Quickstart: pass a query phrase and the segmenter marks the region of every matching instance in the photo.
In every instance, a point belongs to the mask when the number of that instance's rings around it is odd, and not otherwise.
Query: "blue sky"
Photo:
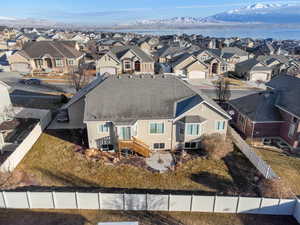
[[[199,17],[204,17],[232,9],[246,6],[250,4],[261,2],[277,2],[281,3],[298,2],[296,1],[288,1],[276,0],[272,1],[234,0],[126,0],[51,0],[47,1],[35,0],[10,0],[1,2],[1,16],[21,18],[50,19],[49,20],[68,23],[75,23],[95,25],[107,25],[125,23],[145,19],[156,19],[186,16]]]

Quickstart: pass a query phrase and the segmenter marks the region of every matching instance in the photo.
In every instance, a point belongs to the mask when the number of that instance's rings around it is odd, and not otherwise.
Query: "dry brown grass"
[[[291,189],[286,182],[279,178],[275,178],[277,179],[263,179],[260,184],[259,187],[261,194],[263,197],[274,198],[294,198],[296,197],[294,193],[293,193]]]
[[[225,139],[224,141],[224,137],[219,134],[211,134],[213,135],[208,135],[204,136],[201,143],[203,150],[207,153],[207,157],[210,159],[215,160],[220,160],[226,156],[234,150],[232,141],[229,139]]]
[[[68,186],[99,187],[157,189],[188,190],[195,190],[221,193],[233,193],[239,190],[237,183],[241,182],[237,176],[232,177],[230,169],[226,163],[222,160],[217,161],[200,158],[197,158],[184,164],[174,172],[170,171],[162,174],[154,173],[144,169],[128,165],[112,166],[86,159],[84,155],[74,152],[74,144],[57,137],[47,134],[43,134],[31,150],[25,157],[16,170],[24,171],[33,176],[39,185],[48,186]],[[241,157],[235,154],[230,162],[235,162],[234,158]],[[247,171],[250,171],[249,165],[244,165]]]
[[[197,213],[174,212],[170,213],[166,212],[150,212],[116,211],[82,210],[0,210],[0,224],[19,225],[37,225],[41,224],[46,225],[51,225],[55,224],[64,225],[94,225],[100,222],[139,221],[139,225],[218,225],[285,225],[296,225],[297,223],[294,218],[287,216],[256,215],[232,214],[219,214]]]
[[[293,155],[287,155],[279,151],[265,149],[255,148],[256,152],[270,165],[275,172],[291,189],[296,195],[300,195],[300,160],[299,156]]]

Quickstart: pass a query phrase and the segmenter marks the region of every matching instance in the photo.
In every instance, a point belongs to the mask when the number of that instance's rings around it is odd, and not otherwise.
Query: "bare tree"
[[[217,99],[219,102],[223,103],[229,100],[231,96],[230,86],[230,82],[224,78],[221,78],[216,82],[215,87]]]
[[[79,68],[73,68],[70,73],[69,78],[71,86],[75,88],[76,91],[78,91],[84,87],[84,86],[88,84],[88,77],[86,75],[86,71],[83,64],[81,64],[77,67]]]

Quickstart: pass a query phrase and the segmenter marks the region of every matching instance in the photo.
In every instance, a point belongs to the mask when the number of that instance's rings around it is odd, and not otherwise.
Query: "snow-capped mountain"
[[[26,18],[22,19],[10,17],[6,17],[0,16],[0,25],[18,27],[40,27],[59,27],[64,25],[65,24],[55,22],[48,20],[42,19],[38,19]]]
[[[145,25],[143,26],[152,25],[175,25],[194,25],[208,23],[215,23],[219,22],[217,21],[212,18],[204,18],[186,17],[173,17],[175,18],[167,19],[161,19],[145,20],[141,20],[134,23],[131,25]]]
[[[250,22],[273,23],[300,23],[300,4],[289,4],[267,3],[258,3],[256,4],[250,5],[246,7],[240,8],[217,14],[207,18],[228,22],[245,22],[252,23]]]

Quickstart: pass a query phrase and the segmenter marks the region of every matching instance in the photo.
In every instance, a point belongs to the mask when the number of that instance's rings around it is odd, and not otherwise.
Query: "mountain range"
[[[174,26],[183,25],[190,26],[194,25],[223,24],[239,24],[260,23],[283,24],[300,24],[300,4],[289,4],[267,3],[257,3],[245,7],[232,10],[224,12],[207,17],[202,18],[188,17],[176,17],[169,19],[163,19],[143,20],[132,23],[131,25],[136,26],[154,26],[158,25],[165,26]]]
[[[115,25],[116,27],[137,28],[179,28],[200,26],[207,25],[205,26],[218,25],[233,25],[254,24],[258,23],[265,24],[300,24],[300,4],[289,4],[267,3],[257,3],[248,6],[220,13],[207,17],[202,18],[190,17],[176,17],[168,19],[162,19],[142,20],[131,23]],[[47,27],[75,27],[75,25],[61,23],[40,19],[19,19],[11,17],[6,17],[0,16],[0,25],[15,26],[20,27],[24,26]]]

